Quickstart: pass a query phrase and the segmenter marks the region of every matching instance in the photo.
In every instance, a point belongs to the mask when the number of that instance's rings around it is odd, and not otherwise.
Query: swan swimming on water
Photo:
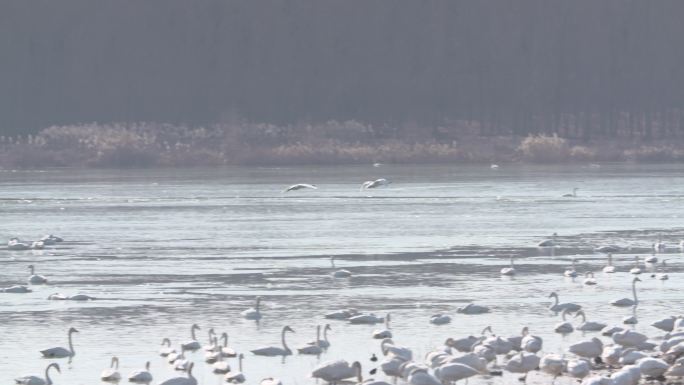
[[[220,337],[223,341],[223,345],[220,349],[221,355],[224,357],[236,357],[237,355],[236,351],[228,346],[228,339],[229,337],[227,333],[223,332]]]
[[[457,313],[473,315],[478,314],[482,314],[490,312],[490,308],[486,306],[473,304],[474,303],[470,303],[464,307],[459,307],[456,311]]]
[[[172,353],[176,353],[176,350],[171,347],[171,342],[169,338],[164,338],[162,342],[162,348],[160,348],[159,352],[160,356],[165,357]]]
[[[8,250],[15,251],[19,251],[28,250],[30,249],[30,245],[26,243],[21,241],[17,238],[12,238],[8,241],[7,248]]]
[[[575,314],[575,318],[579,316],[583,317],[582,318],[582,323],[576,327],[577,330],[584,331],[599,331],[605,328],[607,325],[603,323],[591,321],[586,322],[586,317],[584,311],[580,310]]]
[[[262,317],[260,310],[261,297],[257,295],[256,300],[256,304],[254,308],[250,308],[242,312],[241,311],[241,315],[246,319],[251,320],[260,320]]]
[[[30,271],[30,275],[28,279],[28,283],[31,284],[43,284],[47,283],[47,279],[43,276],[35,274],[35,270],[34,265],[29,265],[28,268]]]
[[[100,377],[102,381],[113,382],[117,382],[121,379],[121,375],[118,371],[119,365],[119,359],[116,357],[112,357],[110,367],[106,369],[102,372]]]
[[[331,346],[327,336],[327,332],[332,330],[330,324],[325,324],[324,328],[323,329],[323,339],[318,339],[315,341],[311,341],[306,344],[311,345],[317,345],[321,347],[322,348],[326,349]]]
[[[554,331],[557,333],[566,334],[571,333],[575,330],[572,324],[566,320],[566,314],[570,312],[569,311],[568,309],[563,309],[562,314],[561,312],[562,320],[563,322],[559,323],[554,327]]]
[[[514,257],[512,256],[510,256],[510,266],[501,269],[500,274],[506,276],[512,276],[516,274],[516,271],[514,265]]]
[[[554,232],[552,236],[552,239],[547,239],[542,241],[538,243],[538,247],[553,247],[557,245],[556,239],[557,237],[557,233]]]
[[[346,360],[339,360],[335,361],[326,362],[320,365],[311,372],[311,377],[321,379],[331,384],[335,384],[342,380],[354,377],[358,377],[361,372],[361,367],[360,362],[356,361],[350,365]]]
[[[282,347],[272,346],[264,347],[253,350],[251,352],[256,355],[267,356],[282,356],[291,355],[292,352],[286,343],[285,336],[286,332],[290,332],[294,333],[294,330],[288,326],[284,326],[281,332],[281,341]]]
[[[572,265],[571,269],[565,270],[564,275],[565,276],[574,278],[578,276],[578,274],[576,270],[576,264],[577,260],[578,259],[574,258],[572,260]]]
[[[16,384],[23,385],[52,385],[53,383],[49,375],[49,370],[54,367],[59,373],[61,373],[60,366],[56,363],[51,363],[46,367],[45,372],[45,377],[44,379],[40,377],[33,375],[26,376],[20,377],[15,379]]]
[[[639,257],[637,256],[635,256],[635,263],[634,267],[630,270],[630,273],[636,275],[641,274],[642,272],[641,268],[639,266]]]
[[[596,279],[594,277],[594,273],[590,271],[585,273],[585,279],[583,282],[584,285],[590,285],[588,286],[596,285],[597,283]]]
[[[297,349],[298,353],[300,354],[317,355],[321,354],[323,350],[320,344],[321,325],[317,325],[316,330],[316,335],[315,344],[306,344],[298,348]]]
[[[5,293],[20,293],[18,294],[30,293],[33,291],[32,290],[22,285],[15,285],[10,287],[6,288],[0,290],[1,291]]]
[[[562,197],[577,197],[577,191],[580,189],[575,187],[574,189],[573,187],[573,192],[571,193],[563,194]]]
[[[624,298],[617,300],[611,302],[611,305],[621,307],[625,307],[634,306],[638,305],[638,301],[636,289],[636,282],[640,282],[641,280],[637,277],[635,277],[632,282],[632,285],[633,299],[628,298]]]
[[[607,258],[608,258],[608,262],[607,266],[603,267],[602,271],[605,273],[614,273],[615,271],[615,266],[613,266],[612,257],[612,253],[608,253]]]
[[[317,185],[300,183],[301,184],[295,184],[288,187],[282,192],[285,192],[294,191],[302,189],[318,189]]]
[[[201,344],[196,340],[196,337],[195,330],[200,330],[200,328],[197,324],[193,324],[191,327],[191,340],[186,342],[181,345],[184,350],[193,351],[199,350],[201,348]]]
[[[138,383],[149,383],[154,379],[150,371],[150,363],[151,362],[147,361],[144,369],[135,371],[130,373],[128,377],[129,382]]]
[[[362,190],[367,189],[371,189],[389,185],[391,183],[386,179],[382,178],[371,181],[367,181],[362,184],[361,189]]]
[[[352,276],[352,273],[349,271],[344,269],[340,269],[333,272],[332,275],[334,278],[347,278]],[[333,269],[336,269],[335,262],[335,257],[331,255],[330,259],[331,265]]]
[[[372,338],[377,339],[379,339],[392,338],[393,336],[389,326],[390,320],[390,313],[388,313],[385,318],[385,329],[381,330],[374,330],[372,333]]]
[[[68,339],[69,349],[61,347],[56,347],[48,349],[42,350],[41,353],[45,358],[57,358],[72,357],[75,355],[75,351],[73,347],[72,338],[72,334],[78,332],[78,330],[72,327],[68,331]]]
[[[192,370],[194,365],[191,361],[188,366],[187,371],[187,377],[177,377],[165,380],[157,385],[197,385],[197,380],[192,374]]]
[[[567,309],[570,312],[575,312],[581,309],[581,305],[573,303],[559,303],[559,297],[556,292],[552,292],[549,296],[549,298],[554,298],[555,301],[554,304],[549,307],[550,310],[556,312],[560,312]]]
[[[243,373],[243,362],[244,356],[245,355],[241,354],[238,357],[238,361],[239,371],[237,372],[233,372],[231,371],[226,374],[224,378],[226,382],[239,384],[243,383],[247,380],[246,379]]]

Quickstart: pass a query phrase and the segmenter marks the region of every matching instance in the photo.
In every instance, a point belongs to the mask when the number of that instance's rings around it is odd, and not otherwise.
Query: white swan
[[[100,377],[102,381],[113,382],[117,382],[122,378],[118,370],[119,366],[119,361],[117,357],[112,357],[110,367],[102,371],[102,372]]]
[[[475,303],[470,303],[464,307],[460,307],[456,309],[457,313],[473,315],[476,314],[481,314],[488,313],[490,312],[490,308],[486,306],[479,305],[473,304]]]
[[[562,374],[565,369],[567,361],[563,357],[556,354],[546,354],[541,358],[539,366],[540,370],[545,373],[552,375],[554,379]]]
[[[559,323],[554,327],[554,331],[557,333],[566,334],[570,333],[574,331],[574,328],[571,323],[570,323],[566,321],[566,315],[569,311],[568,309],[564,309],[561,314],[563,322]]]
[[[265,378],[260,381],[260,385],[283,385],[281,380],[278,378],[268,377],[270,378]]]
[[[25,286],[19,285],[15,285],[10,287],[2,289],[2,292],[7,293],[12,293],[19,294],[30,293],[33,291]]]
[[[30,275],[28,279],[28,283],[31,284],[46,284],[48,279],[41,275],[36,275],[34,265],[29,265],[28,268],[30,271]]]
[[[215,330],[212,328],[208,329],[209,343],[210,344],[203,346],[203,350],[207,351],[211,351],[220,350],[216,344],[214,344],[214,339],[216,335]]]
[[[635,264],[633,268],[631,270],[630,268],[630,273],[636,275],[641,274],[642,272],[641,268],[639,266],[639,257],[637,256],[635,256]]]
[[[243,373],[243,362],[244,356],[245,355],[241,354],[238,357],[238,361],[239,371],[237,372],[232,372],[232,371],[227,373],[224,378],[226,382],[233,383],[243,383],[247,380],[246,379]]]
[[[669,332],[673,331],[675,321],[678,317],[670,316],[657,321],[655,321],[650,325],[652,326],[663,331]]]
[[[553,233],[552,237],[553,238],[544,240],[538,243],[538,247],[553,247],[557,245],[556,239],[557,237],[557,233]]]
[[[321,347],[322,348],[326,349],[331,346],[327,336],[327,332],[332,330],[330,324],[325,324],[324,328],[323,329],[323,339],[318,339],[315,341],[310,341],[306,344],[311,345],[317,345]]]
[[[505,366],[505,370],[514,373],[524,373],[525,379],[526,380],[527,373],[539,367],[540,362],[540,358],[536,355],[531,353],[521,352],[514,356],[507,362]]]
[[[381,341],[381,350],[385,356],[396,357],[402,358],[403,360],[408,361],[412,360],[413,357],[412,352],[409,348],[398,346],[394,344],[393,340],[387,338]]]
[[[540,351],[543,345],[543,341],[541,337],[536,336],[529,334],[529,330],[526,326],[523,330],[524,335],[521,341],[521,346],[522,350],[532,353],[536,353]]]
[[[316,344],[306,344],[303,346],[297,348],[298,353],[301,354],[316,355],[320,355],[323,351],[323,350],[319,343],[320,339],[321,330],[321,326],[317,324],[316,331]]]
[[[187,371],[187,377],[177,377],[165,380],[157,385],[197,385],[197,380],[192,374],[192,370],[194,365],[195,364],[191,362],[188,366]]]
[[[612,254],[610,253],[608,253],[607,259],[608,257],[608,262],[607,266],[604,267],[602,271],[605,273],[614,273],[615,271],[615,266],[613,266],[612,259]]]
[[[128,377],[129,382],[138,383],[149,383],[154,379],[150,371],[150,363],[151,362],[147,361],[144,369],[139,370],[131,372]]]
[[[181,349],[180,353],[175,352],[168,355],[167,358],[167,362],[170,364],[174,364],[180,361],[184,361],[185,359],[185,350],[181,345]],[[186,363],[186,369],[187,367],[187,361]]]
[[[429,321],[431,324],[438,325],[442,325],[447,324],[451,322],[451,318],[449,315],[443,314],[439,313],[441,314],[438,314],[432,315]]]
[[[17,238],[12,238],[8,241],[7,245],[7,249],[13,251],[19,251],[28,250],[30,249],[30,245],[26,243],[21,241]]]
[[[638,320],[636,316],[632,315],[633,316],[627,316],[623,317],[622,322],[623,324],[634,325],[638,323]]]
[[[83,294],[79,294],[75,295],[66,297],[66,300],[79,301],[85,301],[94,300],[97,298]]]
[[[639,345],[646,341],[647,341],[648,337],[643,334],[634,331],[628,330],[623,330],[625,331],[613,333],[612,337],[613,341],[617,344],[626,347],[634,347]]]
[[[607,253],[618,252],[622,249],[618,246],[614,245],[606,245],[602,246],[595,248],[595,251],[603,253]]]
[[[437,378],[430,374],[426,369],[417,368],[412,370],[408,376],[407,375],[406,382],[410,385],[443,385]]]
[[[300,183],[299,184],[295,184],[288,187],[282,192],[285,192],[294,191],[302,189],[318,189],[317,185]]]
[[[585,279],[583,282],[584,285],[587,285],[592,286],[597,284],[597,282],[595,278],[594,277],[594,273],[592,272],[586,272],[585,275]]]
[[[508,340],[498,336],[491,336],[483,341],[482,344],[490,347],[494,350],[496,355],[503,355],[509,353],[513,348],[513,344]]]
[[[220,337],[223,341],[223,345],[220,349],[221,355],[224,357],[236,357],[237,355],[236,351],[228,346],[228,339],[229,337],[227,333],[223,332]]]
[[[644,261],[644,262],[653,264],[658,262],[658,258],[654,255],[652,255],[650,256],[645,258]]]
[[[372,312],[370,314],[354,316],[348,319],[351,324],[375,324],[384,322],[384,318],[375,316]]]
[[[480,372],[474,368],[462,363],[453,362],[445,364],[439,367],[435,371],[435,376],[443,383],[450,383],[455,382],[480,374]]]
[[[564,275],[565,276],[574,278],[578,276],[578,274],[576,270],[576,264],[577,260],[578,259],[574,258],[572,260],[572,265],[571,269],[565,270]]]
[[[636,363],[640,370],[643,375],[656,378],[664,375],[669,368],[669,365],[663,360],[650,357],[639,359]]]
[[[73,347],[72,338],[72,334],[78,332],[78,330],[72,327],[68,330],[68,339],[69,349],[61,347],[56,347],[48,349],[42,350],[41,353],[45,358],[58,358],[71,357],[75,355],[75,352]]]
[[[500,274],[506,276],[512,276],[516,274],[516,271],[514,265],[514,257],[512,256],[510,256],[510,266],[501,269]]]
[[[579,316],[583,317],[582,318],[582,323],[576,327],[577,330],[584,331],[599,331],[605,328],[607,325],[603,323],[591,321],[587,322],[585,312],[581,310],[575,314],[575,318]]]
[[[175,349],[171,347],[171,342],[169,338],[164,338],[161,345],[162,347],[159,351],[159,355],[163,357],[167,357],[168,355],[172,353],[176,353]]]
[[[61,373],[60,366],[56,363],[51,363],[46,367],[45,372],[45,379],[39,377],[34,375],[25,376],[21,377],[15,379],[16,384],[23,385],[52,385],[53,383],[49,375],[49,370],[54,367],[59,373]]]
[[[362,190],[367,189],[371,189],[389,185],[390,183],[387,179],[383,178],[382,178],[371,181],[366,181],[362,184],[361,189]]]
[[[664,375],[667,377],[671,377],[680,378],[684,377],[684,362],[679,362],[672,366],[668,370]]]
[[[581,357],[589,358],[593,358],[601,356],[603,349],[603,344],[600,339],[595,337],[590,340],[586,340],[578,342],[569,346],[568,351],[572,353]]]
[[[292,352],[286,343],[285,336],[286,332],[290,332],[294,333],[294,330],[288,326],[284,326],[282,330],[281,335],[281,341],[282,347],[271,346],[259,348],[251,351],[254,355],[269,356],[282,356],[291,355]]]
[[[200,328],[197,324],[193,324],[191,327],[191,340],[184,343],[181,346],[184,350],[193,351],[199,350],[201,348],[201,344],[197,341],[196,337],[195,330],[200,330]]]
[[[345,269],[335,270],[331,275],[335,278],[348,278],[352,276],[351,272]],[[331,265],[333,269],[337,269],[334,262],[336,257],[332,256],[330,258]]]
[[[573,303],[559,303],[559,297],[556,292],[552,292],[549,296],[549,298],[554,298],[555,301],[554,304],[549,307],[550,310],[556,312],[560,312],[567,309],[570,312],[575,312],[581,310],[581,305]]]
[[[256,304],[254,308],[250,308],[241,312],[242,317],[249,320],[260,320],[262,317],[260,310],[261,297],[257,295],[256,300]]]
[[[583,378],[587,376],[591,371],[591,367],[589,363],[586,359],[580,359],[576,360],[569,360],[566,365],[566,370],[570,376],[577,378]]]
[[[577,197],[577,191],[580,189],[575,187],[574,189],[573,187],[573,192],[571,193],[567,193],[562,195],[562,197]]]
[[[641,280],[637,277],[635,277],[632,282],[632,286],[633,298],[634,299],[624,298],[612,301],[610,305],[621,307],[625,307],[634,306],[638,305],[638,301],[636,289],[636,282],[640,282]]]
[[[312,371],[311,377],[321,379],[331,384],[334,384],[342,380],[358,376],[361,371],[361,367],[360,362],[356,361],[350,365],[346,360],[338,360],[324,363],[319,366]]]
[[[347,320],[350,318],[359,314],[358,310],[352,308],[348,309],[340,310],[325,314],[323,318],[330,319],[343,320]]]
[[[214,362],[212,366],[212,372],[215,374],[225,374],[229,372],[230,372],[231,368],[228,362],[223,360],[223,356],[219,355],[216,362]]]
[[[44,236],[40,238],[40,241],[44,243],[46,245],[53,245],[57,243],[63,242],[63,238],[50,234]]]
[[[211,350],[207,350],[205,354],[205,362],[211,364],[215,363],[223,357],[223,354],[222,354],[220,345],[218,343],[218,338],[214,335],[212,344],[213,348]]]

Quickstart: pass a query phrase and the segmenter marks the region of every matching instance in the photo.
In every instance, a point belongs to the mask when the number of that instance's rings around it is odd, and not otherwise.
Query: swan
[[[609,345],[605,346],[601,356],[602,360],[607,364],[611,366],[617,366],[622,355],[625,349],[619,345]]]
[[[597,284],[597,282],[595,278],[594,277],[594,273],[592,272],[586,272],[585,275],[585,279],[583,282],[584,285],[588,285],[592,286]]]
[[[670,316],[657,321],[655,321],[650,325],[652,326],[663,331],[669,332],[673,331],[675,321],[677,318],[673,316]]]
[[[213,339],[213,344],[214,348],[205,352],[205,362],[212,364],[216,362],[221,358],[223,357],[223,354],[222,354],[220,345],[218,343],[218,338],[214,336]]]
[[[633,365],[637,361],[643,358],[648,357],[646,353],[633,349],[635,348],[631,348],[625,350],[619,360],[620,365]]]
[[[566,364],[566,360],[562,357],[556,354],[545,354],[541,359],[539,365],[540,370],[545,373],[552,375],[554,379],[558,376],[562,374],[565,369]]]
[[[576,270],[576,264],[577,260],[578,259],[574,258],[572,260],[572,265],[571,269],[565,270],[564,275],[565,276],[574,278],[578,276],[578,274]]]
[[[385,356],[396,357],[402,358],[404,361],[408,361],[412,360],[412,351],[408,348],[400,346],[395,345],[392,339],[387,338],[381,341],[381,350]]]
[[[603,253],[607,253],[618,252],[622,249],[618,246],[614,245],[606,245],[602,246],[595,248],[595,251]]]
[[[591,371],[591,367],[589,363],[586,359],[580,359],[576,360],[569,360],[566,365],[566,370],[572,377],[579,378],[583,378],[587,376]]]
[[[256,300],[256,304],[254,308],[250,308],[241,312],[242,317],[249,320],[260,320],[262,317],[260,310],[261,297],[257,295]]]
[[[185,360],[185,350],[181,345],[181,352],[179,353],[175,353],[177,352],[172,353],[167,356],[167,361],[169,364],[173,364],[179,361],[181,361]]]
[[[223,360],[223,356],[219,354],[216,361],[213,363],[212,368],[212,372],[216,374],[225,374],[229,372],[230,372],[231,368],[228,362]]]
[[[53,293],[46,298],[49,300],[67,300],[68,296],[66,296],[60,293]]]
[[[278,378],[268,377],[270,378],[265,378],[260,381],[260,385],[283,385],[281,380]]]
[[[323,338],[322,340],[318,338],[314,341],[311,341],[307,342],[307,345],[317,345],[321,347],[322,348],[326,349],[331,346],[327,336],[327,332],[333,329],[331,327],[329,324],[325,324],[324,328],[323,329]]]
[[[169,338],[164,338],[161,345],[162,347],[159,351],[159,355],[163,357],[167,357],[168,355],[172,353],[176,353],[176,350],[171,347],[171,342]]]
[[[522,350],[532,353],[537,353],[542,349],[543,341],[541,337],[536,336],[529,334],[529,330],[526,326],[523,330],[524,335],[521,341],[521,346]]]
[[[75,354],[72,341],[72,334],[78,332],[78,330],[72,327],[68,331],[68,339],[69,349],[61,347],[56,347],[48,349],[42,350],[41,353],[45,358],[56,358],[73,357]]]
[[[345,269],[341,269],[333,272],[332,275],[335,278],[348,278],[352,276],[351,272]],[[334,261],[335,261],[335,257],[331,255],[330,260],[333,269],[337,268],[336,267]]]
[[[282,347],[271,346],[259,348],[251,351],[254,355],[269,356],[285,356],[293,354],[289,348],[286,343],[285,336],[286,332],[290,332],[294,333],[294,330],[288,326],[284,326],[281,333],[281,339]]]
[[[634,347],[639,345],[645,342],[649,338],[643,334],[633,331],[629,330],[625,330],[621,332],[617,332],[612,335],[612,339],[616,344],[627,347]]]
[[[478,305],[471,303],[464,307],[460,307],[456,309],[457,313],[473,315],[476,314],[490,313],[490,308],[486,306]]]
[[[46,245],[53,245],[57,243],[63,242],[63,238],[52,234],[51,234],[41,237],[40,240]]]
[[[228,346],[228,337],[229,337],[227,333],[223,332],[220,337],[223,341],[223,345],[220,349],[221,355],[224,357],[236,357],[237,355],[236,351]]]
[[[406,381],[409,385],[443,385],[437,378],[430,374],[429,374],[427,370],[419,368],[411,370],[411,373],[407,376]]]
[[[330,319],[343,320],[347,320],[350,318],[359,314],[358,310],[354,309],[347,309],[345,310],[341,310],[325,314],[323,318]]]
[[[472,352],[479,357],[487,361],[488,362],[495,361],[497,357],[496,355],[496,351],[490,346],[482,344],[482,340],[481,340],[475,344],[472,349]]]
[[[7,245],[7,249],[13,251],[21,251],[30,249],[30,245],[26,243],[21,241],[17,238],[12,238],[8,241]]]
[[[540,358],[536,355],[531,353],[521,352],[517,354],[508,361],[505,366],[505,370],[514,373],[524,373],[524,378],[526,382],[527,372],[534,370],[539,366],[540,362]]]
[[[633,298],[634,299],[624,298],[617,300],[611,301],[611,305],[621,307],[636,306],[638,305],[638,301],[636,289],[636,282],[640,282],[641,280],[637,277],[635,277],[632,282],[632,286]]]
[[[654,255],[651,255],[651,256],[645,258],[644,261],[644,262],[649,263],[656,263],[658,262],[658,258]]]
[[[547,239],[542,241],[538,243],[538,247],[553,247],[557,245],[556,239],[557,237],[557,233],[553,233],[552,238],[553,239]]]
[[[512,255],[510,258],[510,266],[501,269],[500,274],[506,276],[512,276],[516,274],[516,271],[514,265],[514,258]]]
[[[226,382],[235,383],[243,383],[247,380],[246,379],[243,373],[243,362],[244,356],[245,355],[241,354],[238,357],[238,363],[239,371],[237,372],[232,372],[232,371],[227,373],[224,378]]]
[[[617,372],[611,374],[610,378],[613,380],[613,385],[637,385],[641,377],[640,373],[638,369],[632,366],[626,366],[621,370]]]
[[[407,361],[402,357],[393,356],[384,359],[380,364],[380,368],[386,376],[397,377],[402,376],[402,372],[401,369],[403,364]]]
[[[615,271],[615,266],[613,266],[612,261],[612,254],[610,253],[608,253],[608,262],[607,266],[604,267],[603,270],[604,273],[614,273]]]
[[[643,375],[656,378],[664,375],[669,368],[669,365],[663,360],[650,357],[639,359],[636,363],[640,370]]]
[[[30,293],[33,291],[25,286],[19,285],[15,285],[10,287],[2,289],[2,292],[9,293],[15,293],[19,294]]]
[[[362,184],[361,189],[362,190],[367,189],[371,189],[389,185],[391,183],[386,179],[382,178],[371,181],[366,181]]]
[[[212,352],[210,351],[220,350],[217,345],[214,344],[214,338],[216,334],[213,328],[208,329],[209,343],[209,344],[202,347],[206,351]]]
[[[482,345],[488,346],[494,350],[496,355],[503,355],[509,353],[513,348],[513,344],[511,341],[502,338],[498,336],[491,336],[482,341]]]
[[[384,318],[375,316],[372,312],[371,314],[365,315],[359,315],[349,318],[349,322],[352,324],[375,324],[384,322]]]
[[[154,379],[150,371],[150,363],[151,362],[147,361],[144,369],[135,371],[130,373],[128,377],[129,382],[138,383],[149,383]]]
[[[79,301],[85,301],[94,300],[97,298],[83,294],[79,294],[75,295],[66,297],[66,300]]]
[[[584,379],[580,385],[615,385],[615,383],[611,378],[604,376],[595,375]]]
[[[111,361],[110,368],[103,370],[100,377],[102,381],[113,382],[117,382],[122,378],[118,370],[119,366],[119,361],[117,357],[112,357]]]
[[[191,327],[191,340],[182,344],[181,346],[184,350],[193,351],[199,350],[201,348],[201,344],[196,340],[195,330],[200,330],[200,328],[197,324],[193,324]]]
[[[499,169],[499,165],[497,164],[491,164],[490,167],[490,169]]]
[[[654,252],[659,253],[663,253],[665,252],[667,247],[665,243],[661,241],[663,240],[662,239],[659,235],[658,240],[658,242],[654,243],[652,246]]]
[[[30,271],[30,275],[28,279],[28,283],[31,284],[46,284],[48,279],[41,275],[36,275],[35,272],[34,265],[29,265],[28,268]]]
[[[300,183],[299,184],[295,184],[288,187],[282,192],[285,192],[294,191],[302,189],[318,189],[317,185]]]
[[[612,326],[614,327],[607,328],[602,331],[602,335],[611,337],[614,333],[623,331],[626,330],[622,327],[618,326]]]
[[[586,358],[593,358],[598,357],[602,354],[603,350],[603,344],[600,339],[595,337],[590,340],[581,341],[571,345],[568,347],[568,351],[578,356]]]
[[[350,365],[346,360],[337,360],[323,363],[312,371],[310,377],[321,379],[331,384],[334,384],[342,380],[358,376],[361,371],[361,367],[360,362],[356,361]]]
[[[481,373],[479,371],[465,364],[454,362],[445,364],[439,367],[435,371],[435,376],[443,383],[450,383],[454,382],[474,376]]]
[[[297,348],[298,353],[301,354],[317,355],[321,354],[323,350],[319,344],[321,331],[321,326],[317,324],[316,331],[316,344],[305,344],[304,346]]]
[[[32,375],[20,377],[15,379],[16,384],[23,385],[52,385],[53,383],[49,375],[49,370],[54,367],[57,372],[61,373],[60,366],[56,363],[51,363],[46,367],[45,372],[45,379]]]
[[[447,324],[451,322],[451,317],[445,314],[438,314],[432,315],[429,322],[432,324],[437,325],[442,325]]]
[[[573,192],[571,193],[567,193],[562,195],[562,197],[577,197],[577,191],[580,189],[575,187],[574,189],[573,187]]]
[[[553,305],[549,307],[550,310],[556,312],[560,312],[567,309],[569,313],[570,312],[575,312],[581,310],[581,305],[573,303],[559,303],[559,297],[556,292],[552,292],[549,296],[549,298],[554,298],[555,301]]]
[[[390,313],[388,313],[385,318],[385,329],[379,330],[381,329],[377,329],[372,332],[372,338],[375,339],[379,339],[392,338],[392,332],[388,329],[390,329],[389,325],[390,321]]]
[[[477,337],[473,336],[470,336],[462,338],[456,339],[452,338],[448,338],[445,343],[446,346],[453,348],[460,352],[470,352],[475,344],[479,342],[481,339]],[[489,326],[480,333],[484,335],[485,331],[489,329]]]
[[[570,333],[574,331],[574,328],[571,323],[567,322],[566,319],[566,314],[569,312],[568,309],[564,309],[561,314],[563,322],[559,323],[554,327],[554,331],[557,333],[566,334]]]
[[[684,362],[680,362],[672,366],[668,369],[664,375],[667,377],[677,377],[679,378],[684,377]]]
[[[633,268],[631,270],[630,268],[630,273],[636,275],[641,274],[642,272],[641,268],[639,266],[639,257],[637,256],[635,256],[635,264]]]
[[[638,318],[637,320],[636,316],[632,315],[633,316],[627,316],[622,319],[623,324],[633,325],[638,323]]]
[[[46,244],[42,241],[35,241],[31,243],[30,248],[30,249],[37,250],[43,250]]]
[[[577,330],[584,331],[599,331],[605,328],[607,325],[603,323],[590,321],[587,323],[585,314],[582,309],[575,314],[575,318],[581,315],[582,319],[582,323],[576,327]]]
[[[186,350],[181,347],[181,355],[178,356],[174,362],[174,370],[183,371],[187,371],[191,362],[185,356],[185,351]]]
[[[187,371],[187,377],[177,377],[165,380],[157,385],[197,385],[197,380],[192,374],[192,370],[194,365],[191,361],[188,366]]]

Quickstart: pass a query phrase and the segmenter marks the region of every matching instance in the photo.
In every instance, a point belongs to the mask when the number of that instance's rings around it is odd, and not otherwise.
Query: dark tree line
[[[369,123],[407,127],[435,127],[457,121],[475,121],[481,135],[522,135],[547,132],[577,138],[626,136],[646,138],[683,136],[684,127],[684,0],[601,0],[313,0],[116,0],[8,0],[0,3],[0,134],[28,133],[56,123],[153,121],[199,125],[238,119],[279,124],[353,119]]]

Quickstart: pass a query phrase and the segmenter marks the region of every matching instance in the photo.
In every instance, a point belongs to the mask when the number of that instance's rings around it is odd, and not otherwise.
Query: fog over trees
[[[0,129],[3,135],[34,132],[51,125],[87,122],[158,122],[201,125],[239,120],[280,125],[351,120],[387,126],[437,127],[455,121],[476,121],[480,135],[524,135],[543,132],[587,140],[597,137],[663,138],[684,135],[684,0],[592,0],[386,0],[258,0],[128,0],[106,1],[82,0],[0,1]]]

